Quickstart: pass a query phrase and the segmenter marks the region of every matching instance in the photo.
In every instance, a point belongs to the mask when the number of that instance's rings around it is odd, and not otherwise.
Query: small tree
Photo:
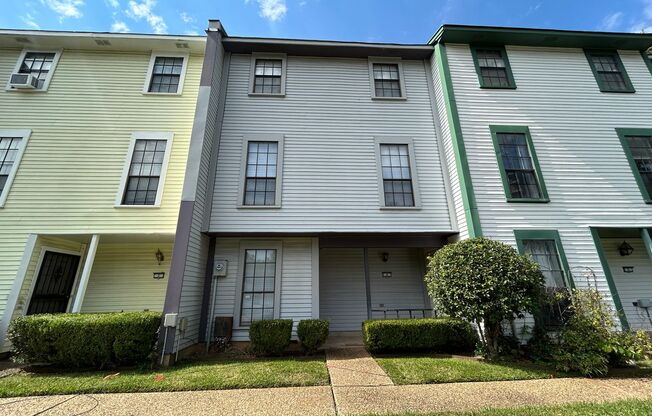
[[[498,342],[502,332],[502,322],[532,311],[537,307],[543,286],[544,278],[537,263],[525,256],[520,255],[510,246],[503,243],[483,238],[475,238],[448,245],[437,251],[431,258],[425,280],[430,295],[439,309],[450,316],[465,319],[479,325],[481,337],[489,357],[495,357],[498,352]]]

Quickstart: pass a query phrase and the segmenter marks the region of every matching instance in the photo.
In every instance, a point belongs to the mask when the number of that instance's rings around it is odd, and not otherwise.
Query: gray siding
[[[588,267],[596,272],[600,289],[608,293],[606,281],[588,226],[633,227],[651,226],[652,222],[652,207],[644,203],[614,129],[620,127],[652,127],[652,78],[638,51],[618,51],[636,90],[635,94],[601,93],[597,85],[582,49],[508,46],[506,48],[517,85],[517,90],[500,90],[480,89],[468,45],[446,45],[462,128],[484,236],[515,244],[513,229],[558,229],[570,265],[580,286],[584,284],[579,277],[582,268]],[[529,126],[551,202],[546,204],[506,203],[505,197],[489,129],[492,124]]]
[[[452,230],[449,215],[428,88],[429,75],[422,61],[403,61],[407,97],[405,101],[371,101],[368,63],[366,59],[321,58],[288,56],[287,61],[287,77],[286,98],[248,96],[250,55],[232,55],[223,127],[220,144],[210,228],[213,232],[427,232]],[[243,135],[263,133],[283,134],[285,143],[283,174],[282,209],[256,209],[238,208]],[[422,205],[420,210],[381,210],[375,154],[374,137],[413,137],[417,173]]]

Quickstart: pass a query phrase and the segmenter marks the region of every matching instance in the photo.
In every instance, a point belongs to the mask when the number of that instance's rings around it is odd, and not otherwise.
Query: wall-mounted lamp
[[[159,250],[161,249],[157,249],[157,251],[155,254],[156,258],[158,262],[158,265],[162,265],[161,264],[164,260],[165,259],[164,254]]]
[[[385,252],[383,252],[382,254],[381,252],[381,257],[383,262],[388,262],[389,258],[389,253]]]
[[[618,248],[619,252],[621,256],[628,256],[632,254],[634,250],[632,246],[630,245],[625,241],[623,241],[623,242]]]

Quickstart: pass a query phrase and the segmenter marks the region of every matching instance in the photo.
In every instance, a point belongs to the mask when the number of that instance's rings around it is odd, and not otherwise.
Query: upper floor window
[[[642,51],[641,53],[644,60],[651,74],[652,74],[652,52],[650,52]]]
[[[504,190],[508,201],[513,202],[545,202],[549,200],[530,134],[528,127],[510,126],[490,126],[500,172],[502,177]]]
[[[512,89],[516,88],[516,86],[509,63],[506,51],[504,47],[493,47],[471,46],[471,50],[476,70],[481,88]]]
[[[381,205],[382,208],[413,208],[419,206],[419,200],[416,185],[415,171],[416,172],[411,140],[396,140],[389,139],[385,140],[377,140],[377,161],[379,168],[379,183],[382,190]]]
[[[251,95],[285,96],[286,60],[285,55],[267,54],[252,54],[252,75],[250,81],[250,87],[249,91]]]
[[[180,94],[182,91],[188,59],[188,55],[184,54],[177,54],[167,53],[165,54],[152,54],[144,91],[145,93],[160,94]]]
[[[31,133],[29,130],[0,130],[0,207],[4,206],[10,187],[15,175],[28,139]]]
[[[160,206],[163,185],[168,164],[172,138],[172,133],[156,133],[134,133],[129,154],[123,175],[123,182],[117,205],[122,206]]]
[[[602,92],[635,92],[632,84],[627,74],[617,51],[604,51],[586,50],[585,53],[595,78]]]
[[[45,91],[47,90],[60,56],[61,51],[36,51],[24,50],[20,56],[13,74],[10,78],[8,84],[7,89],[13,90],[30,91]]]
[[[242,163],[242,175],[243,179],[239,207],[280,207],[283,140],[282,135],[268,135],[254,135],[246,137],[243,144],[245,150]]]
[[[652,203],[652,129],[617,129],[622,145],[639,188],[646,203]]]
[[[391,59],[369,58],[369,66],[372,94],[372,98],[383,99],[403,99],[406,97],[402,66],[401,60],[395,59]]]

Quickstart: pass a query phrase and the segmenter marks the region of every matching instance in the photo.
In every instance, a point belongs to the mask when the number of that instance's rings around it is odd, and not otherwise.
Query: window
[[[285,55],[275,54],[252,54],[252,60],[249,95],[274,96],[285,96],[286,63],[286,59]]]
[[[145,86],[143,92],[154,94],[181,94],[185,75],[188,57],[186,54],[167,54],[153,54],[150,60],[150,64]]]
[[[644,51],[641,52],[643,59],[644,60],[651,74],[652,74],[652,52],[648,53]]]
[[[382,190],[381,199],[381,208],[392,209],[402,209],[419,207],[419,199],[416,187],[414,152],[412,146],[412,141],[408,139],[389,139],[376,140],[377,144],[377,162],[379,173],[379,185]]]
[[[587,50],[585,53],[601,92],[635,92],[618,54],[617,51],[591,51]]]
[[[38,79],[37,88],[31,91],[47,91],[48,87],[61,53],[60,51],[38,51],[24,50],[21,54],[13,72],[25,74],[30,74]],[[13,88],[8,84],[6,89],[10,90]],[[20,91],[30,91],[24,89]]]
[[[240,317],[239,326],[248,326],[255,320],[274,319],[276,299],[275,298],[277,271],[277,249],[246,249],[244,255],[244,271],[242,287]]]
[[[280,196],[281,190],[282,156],[283,152],[283,135],[253,135],[245,138],[243,145],[242,176],[241,199],[238,207],[243,208],[253,208],[257,207],[268,208],[280,208],[281,200]]]
[[[640,191],[646,203],[652,203],[652,129],[617,129],[620,140]]]
[[[504,47],[493,47],[471,46],[471,50],[476,70],[481,88],[508,89],[514,89],[516,86],[509,63],[506,51]]]
[[[131,147],[123,176],[122,190],[116,203],[117,206],[159,206],[161,201],[162,189],[167,168],[172,137],[171,133],[151,133],[137,133],[133,135]]]
[[[405,86],[403,78],[402,64],[399,59],[391,59],[369,58],[369,64],[370,78],[372,93],[372,99],[406,99]]]
[[[0,207],[4,206],[6,200],[13,180],[15,175],[31,131],[27,130],[0,130]]]
[[[545,278],[545,286],[549,288],[560,288],[569,287],[569,282],[571,285],[569,270],[558,232],[555,230],[516,230],[515,233],[518,248],[520,253],[529,255],[539,266]]]
[[[528,127],[510,126],[490,126],[491,132],[504,189],[508,202],[548,202],[549,200]]]

